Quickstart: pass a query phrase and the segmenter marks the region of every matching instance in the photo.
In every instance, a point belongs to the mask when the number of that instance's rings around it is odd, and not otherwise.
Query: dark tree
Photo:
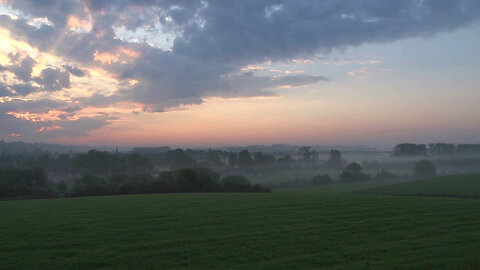
[[[430,143],[429,146],[430,154],[433,156],[437,156],[454,155],[455,153],[455,144],[443,143]]]
[[[251,186],[249,182],[244,176],[240,175],[228,175],[230,176],[225,176],[221,181],[221,185],[224,191],[231,192],[246,192],[250,191],[252,187]]]
[[[235,167],[238,163],[237,154],[234,152],[229,152],[228,155],[228,162],[229,166]]]
[[[153,166],[151,162],[148,158],[148,157],[143,156],[138,153],[132,152],[134,153],[131,153],[126,156],[127,164],[129,171],[129,172],[138,173],[143,173],[148,172],[152,170]]]
[[[466,155],[480,154],[480,144],[459,144],[458,143],[456,152],[459,154]]]
[[[179,171],[177,177],[177,185],[178,191],[183,192],[214,192],[219,190],[219,175],[215,172],[207,168],[184,168]]]
[[[420,177],[424,177],[435,176],[436,174],[436,168],[434,164],[431,161],[427,160],[421,160],[416,162],[414,168],[414,172],[415,176]]]
[[[56,185],[57,191],[58,189],[59,196],[66,196],[68,192],[68,188],[65,182],[66,181],[62,181],[60,182]]]
[[[266,165],[271,164],[275,162],[275,158],[273,155],[265,154],[264,154],[260,152],[256,152],[254,155],[254,161],[256,165]]]
[[[334,169],[341,169],[342,167],[342,158],[341,154],[339,150],[330,150],[329,155],[329,157],[326,163],[327,167]]]
[[[85,154],[81,154],[76,157],[74,161],[74,165],[77,171],[81,173],[88,174],[100,174],[105,175],[111,173],[111,158],[109,153],[105,151],[90,150]]]
[[[219,166],[223,165],[222,161],[221,161],[219,153],[221,151],[213,150],[209,149],[207,152],[207,159],[212,166]]]
[[[343,171],[340,176],[340,180],[347,183],[354,182],[366,181],[370,180],[370,176],[366,174],[362,173],[362,168],[358,163],[354,162],[349,164],[348,165]]]
[[[333,183],[333,179],[327,174],[320,174],[313,177],[312,178],[311,183],[317,185],[325,185]]]
[[[385,170],[380,170],[382,171],[377,172],[375,176],[374,175],[374,180],[394,180],[400,178],[399,176],[394,174],[390,172]]]
[[[304,146],[299,149],[300,154],[302,155],[304,160],[307,161],[318,160],[318,153],[310,148],[312,147],[310,146]]]
[[[38,197],[53,197],[52,188],[49,182],[47,181],[45,172],[40,168],[28,169],[8,168],[0,169],[0,197],[27,197],[31,198]]]
[[[191,167],[195,166],[196,164],[195,160],[185,152],[181,149],[175,149],[177,150],[172,150],[168,151],[166,155],[166,159],[168,164],[171,168],[176,169]]]
[[[158,179],[153,182],[152,184],[152,188],[154,192],[175,192],[177,187],[176,186],[176,182],[175,177],[172,173],[168,171],[164,171],[159,175]]]
[[[238,165],[243,166],[250,166],[252,163],[252,159],[248,150],[241,150],[238,157]]]
[[[72,196],[83,196],[100,195],[104,195],[109,194],[109,191],[107,183],[102,177],[99,177],[92,174],[86,174],[75,180],[72,192]]]
[[[278,158],[277,161],[279,163],[290,163],[294,161],[294,159],[289,155],[285,155],[285,156]]]
[[[401,143],[396,145],[393,150],[392,153],[393,156],[401,157],[404,156],[426,156],[427,154],[427,149],[425,144],[424,144],[423,144]]]

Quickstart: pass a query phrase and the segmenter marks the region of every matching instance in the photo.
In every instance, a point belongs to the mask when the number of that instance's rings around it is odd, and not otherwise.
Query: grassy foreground
[[[0,202],[0,253],[1,269],[247,269],[286,269],[303,268],[358,269],[479,269],[480,262],[480,200],[426,197],[402,197],[396,196],[286,193],[274,194],[182,194],[118,196]]]
[[[480,197],[480,174],[464,174],[462,175],[458,175],[442,176],[416,180],[378,187],[367,190],[366,193],[376,194],[395,195],[439,196],[458,197]]]

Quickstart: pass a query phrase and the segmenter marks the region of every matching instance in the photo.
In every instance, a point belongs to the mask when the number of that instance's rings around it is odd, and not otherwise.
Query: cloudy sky
[[[243,0],[235,1],[213,0],[136,0],[109,1],[105,0],[0,0],[0,139],[7,141],[51,142],[69,144],[114,145],[218,145],[270,143],[390,145],[399,142],[480,142],[480,1],[476,0],[290,0]]]

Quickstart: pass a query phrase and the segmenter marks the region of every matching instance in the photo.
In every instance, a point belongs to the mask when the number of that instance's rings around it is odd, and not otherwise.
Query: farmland
[[[480,174],[465,174],[461,175],[455,175],[435,177],[405,182],[377,187],[367,191],[367,193],[375,194],[396,195],[414,195],[437,196],[464,197],[480,197]]]
[[[297,190],[290,192],[286,189],[277,192],[256,194],[178,194],[110,196],[0,202],[0,257],[3,269],[247,269],[325,268],[330,269],[427,269],[449,269],[453,268],[476,269],[480,266],[480,200],[451,198],[377,195],[334,192],[327,194]]]

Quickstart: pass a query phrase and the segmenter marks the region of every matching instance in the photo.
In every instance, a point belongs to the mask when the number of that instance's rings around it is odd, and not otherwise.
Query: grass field
[[[464,174],[460,175],[443,176],[404,182],[395,184],[376,187],[366,191],[366,193],[392,195],[415,195],[438,196],[463,197],[480,197],[480,174]]]
[[[282,193],[262,194],[186,194],[142,195],[15,201],[0,201],[0,251],[1,269],[250,269],[292,269],[296,268],[359,269],[480,269],[480,200],[430,197],[368,195],[364,194],[321,194],[296,192],[288,193],[285,189]]]

